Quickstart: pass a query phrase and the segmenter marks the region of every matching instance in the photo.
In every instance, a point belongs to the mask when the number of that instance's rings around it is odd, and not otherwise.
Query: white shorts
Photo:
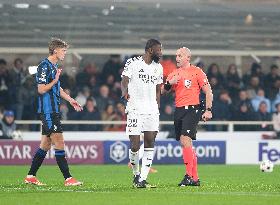
[[[126,131],[126,135],[140,135],[142,132],[147,131],[159,131],[159,114],[144,114],[128,113],[127,116],[127,122]]]

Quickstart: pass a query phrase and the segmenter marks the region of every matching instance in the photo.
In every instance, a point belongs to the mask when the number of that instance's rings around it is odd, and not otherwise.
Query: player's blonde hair
[[[51,38],[51,41],[49,43],[49,54],[52,55],[54,54],[54,50],[57,48],[67,48],[69,47],[68,43],[58,38]]]

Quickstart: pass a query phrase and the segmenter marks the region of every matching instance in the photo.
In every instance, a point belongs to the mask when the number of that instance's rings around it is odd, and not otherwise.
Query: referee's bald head
[[[176,55],[180,54],[180,55],[185,57],[190,56],[191,56],[191,52],[189,48],[185,47],[182,47],[178,49],[176,53]]]

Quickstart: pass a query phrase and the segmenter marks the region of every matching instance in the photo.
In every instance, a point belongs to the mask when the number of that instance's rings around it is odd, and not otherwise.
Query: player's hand
[[[120,100],[123,105],[124,103],[124,106],[127,106],[128,98],[129,100],[129,96],[130,95],[126,94],[120,97],[122,98]]]
[[[60,75],[62,71],[62,69],[57,69],[57,70],[54,81],[57,82],[58,82]]]
[[[213,112],[209,111],[206,110],[202,116],[202,119],[204,122],[210,120],[212,117],[212,113]]]
[[[72,99],[70,101],[71,106],[75,109],[75,111],[79,112],[83,110],[83,108],[76,100]]]
[[[179,74],[177,73],[178,74],[174,74],[170,80],[168,80],[169,84],[173,85],[178,83],[178,82],[180,78]]]

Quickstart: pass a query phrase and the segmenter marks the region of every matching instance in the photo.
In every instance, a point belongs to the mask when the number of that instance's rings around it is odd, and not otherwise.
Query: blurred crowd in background
[[[261,64],[256,63],[252,63],[250,72],[240,76],[236,64],[231,64],[226,68],[220,68],[218,63],[213,63],[209,65],[204,65],[202,61],[196,65],[201,67],[207,75],[208,79],[213,91],[214,96],[213,111],[213,120],[222,121],[270,121],[277,118],[277,112],[280,112],[280,79],[278,66],[274,64],[270,66],[269,72],[264,72]],[[66,101],[62,101],[60,107],[62,120],[94,120],[113,121],[126,120],[125,109],[124,105],[120,103],[121,89],[121,75],[125,61],[118,55],[111,55],[102,68],[98,68],[93,62],[84,65],[76,75],[70,75],[65,72],[60,76],[61,86],[66,92],[77,100],[84,108],[82,112],[78,113],[73,110]],[[10,116],[12,112],[15,120],[33,120],[37,119],[36,108],[36,85],[34,76],[30,75],[22,59],[18,58],[13,61],[13,66],[9,67],[5,59],[0,59],[0,117],[3,123],[5,111],[9,111]],[[165,121],[173,120],[173,116],[174,104],[173,95],[161,96],[160,115],[160,120]],[[102,131],[121,131],[125,130],[125,125],[80,125],[74,126],[72,125],[67,128],[72,129]],[[177,67],[173,56],[167,56],[162,59],[161,63],[163,66],[165,76]],[[226,129],[222,126],[212,126],[208,125],[206,130],[221,130]],[[259,126],[252,129],[263,130],[272,130],[272,126]],[[243,126],[241,126],[236,130],[243,130]]]

